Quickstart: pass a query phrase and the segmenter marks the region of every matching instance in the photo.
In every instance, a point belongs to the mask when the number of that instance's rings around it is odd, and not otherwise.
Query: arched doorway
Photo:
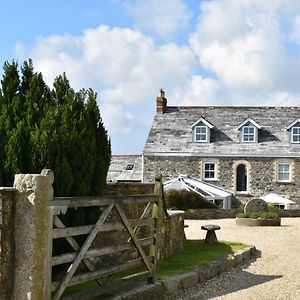
[[[237,166],[236,175],[236,191],[239,192],[247,192],[247,168],[245,164],[240,164]]]

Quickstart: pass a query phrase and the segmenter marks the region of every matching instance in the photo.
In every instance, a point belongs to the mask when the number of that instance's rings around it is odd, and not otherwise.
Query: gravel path
[[[212,299],[249,300],[269,300],[286,299],[300,300],[300,218],[282,218],[282,227],[247,227],[235,226],[235,219],[209,220],[186,220],[184,223],[190,226],[186,230],[186,235],[188,239],[205,239],[205,232],[199,228],[204,224],[217,224],[221,226],[221,230],[216,232],[219,240],[238,241],[254,246],[261,251],[261,256],[255,261],[234,269],[232,271],[224,273],[219,277],[211,280],[204,284],[200,284],[183,292],[171,296],[170,299],[174,300],[185,299]]]

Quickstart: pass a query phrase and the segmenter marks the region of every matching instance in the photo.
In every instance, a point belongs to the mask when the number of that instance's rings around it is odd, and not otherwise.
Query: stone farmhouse
[[[156,114],[143,153],[143,182],[153,182],[156,173],[162,173],[165,180],[169,180],[181,174],[188,175],[232,192],[234,196],[232,206],[237,206],[253,197],[260,197],[270,193],[276,193],[285,196],[299,204],[300,200],[300,107],[240,106],[168,106],[165,94],[162,90],[156,100]]]

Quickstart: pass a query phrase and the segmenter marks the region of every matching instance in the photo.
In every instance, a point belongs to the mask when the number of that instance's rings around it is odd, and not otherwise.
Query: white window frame
[[[295,127],[297,126],[291,128],[291,143],[295,144],[299,144],[300,142],[300,127]],[[298,139],[298,141],[294,141],[294,137],[297,137]],[[294,129],[297,129],[298,132],[296,133],[294,133]]]
[[[255,143],[257,139],[256,136],[256,127],[254,126],[243,126],[242,129],[242,143]],[[253,129],[253,134],[245,133],[245,129]],[[250,140],[245,140],[245,138],[246,134],[248,137],[253,135],[253,140],[249,141]]]
[[[276,171],[277,171],[276,178],[277,182],[291,182],[292,180],[292,167],[291,163],[285,162],[279,162],[278,164],[277,162]],[[283,165],[287,165],[288,167],[288,172],[284,171],[285,170],[281,171],[280,170],[280,166],[282,166]],[[288,179],[281,179],[279,178],[280,174],[288,174]]]
[[[207,143],[208,141],[208,127],[206,126],[195,126],[194,129],[194,141],[198,143]],[[203,135],[205,134],[205,140],[201,140],[197,139],[197,135]],[[201,133],[197,133],[197,129],[201,129],[199,128],[203,129],[203,128],[205,129],[205,133],[202,132]]]
[[[217,166],[216,162],[208,161],[203,163],[203,179],[207,181],[212,180],[216,180],[217,178]],[[205,176],[205,172],[212,172],[214,173],[214,177],[207,177]],[[206,165],[210,164],[208,165],[214,165],[214,169],[212,170],[206,170]]]

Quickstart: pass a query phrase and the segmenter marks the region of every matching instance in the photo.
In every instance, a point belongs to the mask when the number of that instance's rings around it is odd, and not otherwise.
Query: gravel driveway
[[[209,220],[186,220],[185,224],[190,226],[186,230],[186,235],[188,239],[205,239],[205,232],[199,228],[204,224],[217,224],[221,226],[221,230],[216,232],[219,240],[238,241],[254,246],[261,251],[261,255],[257,260],[234,269],[229,272],[223,273],[220,277],[210,280],[205,284],[200,284],[183,292],[171,296],[170,299],[215,299],[246,300],[251,299],[260,300],[291,299],[300,300],[300,218],[282,218],[282,227],[247,227],[235,226],[235,219]]]

